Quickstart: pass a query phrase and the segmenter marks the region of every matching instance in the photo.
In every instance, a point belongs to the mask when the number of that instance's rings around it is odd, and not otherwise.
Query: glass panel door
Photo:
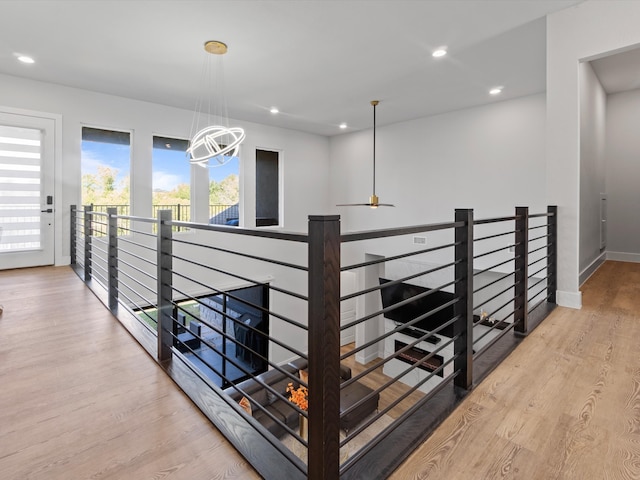
[[[0,268],[16,268],[54,263],[53,235],[54,206],[53,201],[53,120],[18,115],[0,114]],[[45,151],[48,144],[50,151]]]

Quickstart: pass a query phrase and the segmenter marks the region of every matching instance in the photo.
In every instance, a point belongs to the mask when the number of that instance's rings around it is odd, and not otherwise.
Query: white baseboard
[[[366,364],[378,358],[379,358],[379,356],[377,350],[374,352],[370,353],[367,355],[365,355],[365,352],[369,349],[365,349],[357,353],[355,357],[357,362],[361,363],[362,364]]]
[[[349,335],[345,335],[343,338],[341,335],[341,339],[340,344],[342,346],[355,342],[355,333],[353,333]]]
[[[607,251],[606,254],[606,259],[608,260],[628,262],[636,263],[640,263],[640,254],[635,253],[615,252],[611,252]]]
[[[588,266],[579,274],[579,285],[581,286],[590,276],[594,274],[603,263],[608,259],[607,252],[603,252]]]
[[[70,265],[71,261],[71,257],[69,256],[63,256],[61,257],[55,261],[55,266],[63,266]]]
[[[570,292],[557,290],[556,293],[556,301],[557,305],[565,307],[577,309],[581,309],[582,305],[582,293],[578,291],[579,292]]]

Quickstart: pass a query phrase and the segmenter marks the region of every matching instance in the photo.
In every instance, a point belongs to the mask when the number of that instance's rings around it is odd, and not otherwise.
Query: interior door
[[[18,268],[54,264],[54,120],[34,116],[0,113],[0,269]]]

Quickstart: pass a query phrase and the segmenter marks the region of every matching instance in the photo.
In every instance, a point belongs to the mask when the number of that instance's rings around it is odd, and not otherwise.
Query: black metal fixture
[[[376,172],[376,158],[375,154],[376,150],[376,107],[380,102],[377,100],[373,100],[370,102],[373,107],[373,171],[372,194],[369,199],[369,203],[341,204],[336,205],[339,206],[367,206],[374,209],[381,206],[396,207],[392,204],[379,203],[379,198],[376,194],[375,188]]]

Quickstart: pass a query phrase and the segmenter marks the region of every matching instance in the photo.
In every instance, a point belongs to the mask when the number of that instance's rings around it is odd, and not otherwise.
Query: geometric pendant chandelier
[[[379,103],[379,100],[373,100],[369,103],[373,106],[373,153],[372,157],[373,161],[372,189],[372,193],[367,203],[339,204],[336,206],[367,206],[373,209],[377,208],[381,206],[395,207],[396,205],[380,203],[377,195],[376,194],[376,108]]]
[[[228,49],[226,44],[219,41],[211,40],[204,43],[205,57],[201,77],[201,94],[196,103],[192,125],[189,147],[187,151],[191,163],[204,167],[213,167],[222,166],[238,155],[239,146],[245,138],[245,133],[243,129],[238,127],[229,127],[226,100],[224,92],[224,75],[222,59]]]

